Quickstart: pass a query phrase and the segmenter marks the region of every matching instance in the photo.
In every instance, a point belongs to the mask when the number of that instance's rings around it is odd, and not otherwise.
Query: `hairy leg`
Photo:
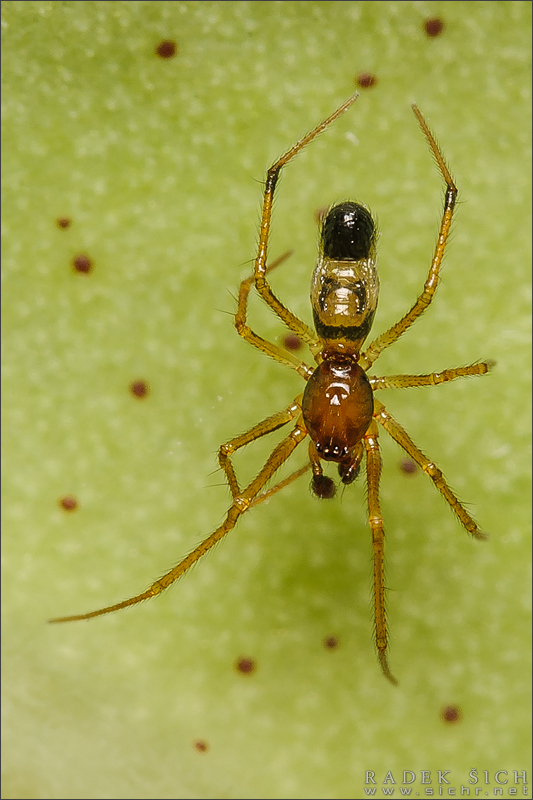
[[[113,612],[149,599],[161,593],[177,580],[197,561],[228,533],[234,528],[239,517],[247,511],[263,487],[278,469],[288,458],[299,443],[306,437],[307,431],[300,419],[293,430],[273,451],[258,475],[243,491],[233,498],[233,502],[222,524],[187,556],[179,563],[142,593],[107,607],[83,614],[62,617],[48,620],[53,623],[83,620]]]
[[[380,506],[379,491],[381,468],[381,459],[378,441],[378,430],[376,424],[373,420],[364,438],[364,444],[366,451],[368,510],[369,523],[372,533],[374,573],[374,605],[376,646],[381,667],[384,674],[390,682],[396,685],[397,681],[392,674],[388,665],[387,652],[388,642],[385,606],[384,555],[385,536],[383,520]]]
[[[244,446],[276,430],[293,420],[301,411],[301,395],[283,410],[263,420],[244,433],[237,436],[220,446],[218,457],[220,467],[224,470],[231,493],[234,498],[241,492],[231,460],[231,455]]]
[[[401,320],[374,340],[367,348],[361,357],[359,362],[363,369],[367,370],[376,360],[382,352],[399,338],[427,308],[433,299],[438,283],[440,269],[451,225],[458,190],[446,165],[441,152],[427,124],[417,106],[413,105],[413,110],[431,149],[446,185],[444,209],[438,238],[429,272],[425,282],[423,290],[413,306]]]
[[[387,431],[396,442],[400,445],[431,479],[467,531],[475,538],[481,540],[486,539],[487,535],[480,530],[477,524],[458,499],[448,485],[440,469],[422,453],[399,423],[392,417],[380,401],[374,398],[374,417]]]
[[[313,369],[284,348],[268,341],[254,332],[247,323],[247,311],[250,289],[254,282],[253,274],[241,282],[239,289],[238,306],[235,316],[235,326],[237,331],[242,338],[265,354],[279,362],[296,370],[306,380],[312,375]],[[267,274],[288,258],[292,251],[288,251],[266,268]]]
[[[281,171],[299,152],[351,106],[358,96],[357,92],[313,130],[301,139],[270,167],[267,173],[263,203],[258,251],[255,263],[254,276],[256,289],[273,311],[282,319],[286,326],[311,346],[316,345],[316,334],[283,305],[273,292],[267,280],[267,253],[275,188]]]
[[[486,374],[494,367],[496,362],[490,360],[463,367],[449,369],[439,373],[433,373],[421,375],[413,375],[369,376],[370,383],[374,391],[381,389],[392,388],[408,388],[435,385],[454,380],[458,378],[469,376],[474,376]]]

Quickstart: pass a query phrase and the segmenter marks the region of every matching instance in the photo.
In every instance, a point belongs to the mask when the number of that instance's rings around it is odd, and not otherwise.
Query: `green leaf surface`
[[[378,797],[389,769],[398,795],[405,769],[416,773],[413,793],[424,793],[421,770],[429,770],[435,795],[442,769],[458,795],[475,768],[482,788],[492,797],[498,769],[509,773],[529,768],[530,314],[530,3],[516,2],[3,2],[2,6],[3,136],[3,798],[347,798],[364,796],[366,771],[374,771]],[[409,106],[415,100],[434,131],[461,191],[436,303],[377,364],[377,374],[425,373],[493,357],[498,365],[489,376],[426,389],[384,392],[379,397],[441,469],[491,539],[484,544],[470,540],[425,476],[401,472],[402,451],[383,433],[382,503],[387,533],[387,583],[392,667],[401,684],[395,689],[381,675],[374,650],[371,602],[372,557],[363,480],[328,502],[312,498],[306,477],[247,514],[231,534],[164,596],[128,611],[86,623],[47,627],[47,617],[87,611],[140,592],[220,524],[230,500],[215,458],[218,446],[289,403],[302,389],[301,379],[240,340],[231,324],[238,282],[249,273],[257,240],[262,181],[268,164],[350,95],[361,72],[377,76],[350,111],[299,156],[282,177],[275,207],[270,253],[295,252],[271,279],[276,293],[309,323],[309,280],[316,255],[317,211],[348,197],[367,203],[379,219],[381,299],[373,331],[379,333],[405,313],[421,288],[430,263],[442,208],[443,184]],[[235,463],[243,481],[257,473],[279,435],[239,452]],[[284,327],[256,301],[249,312],[255,329],[280,342]],[[428,37],[422,24],[432,16],[445,21],[441,36]],[[175,57],[163,59],[154,52],[163,39],[177,42]],[[93,270],[83,275],[71,267],[77,254],[90,256]],[[134,380],[147,381],[149,393],[141,400],[128,389]],[[256,668],[246,675],[235,667],[240,657],[252,658]],[[459,721],[444,723],[442,708],[459,707]],[[58,501],[75,496],[78,509],[65,512]],[[292,466],[306,461],[303,445]]]

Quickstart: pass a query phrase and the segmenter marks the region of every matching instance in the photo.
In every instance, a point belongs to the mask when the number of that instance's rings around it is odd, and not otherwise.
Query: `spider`
[[[385,533],[379,494],[381,460],[378,433],[380,425],[429,476],[469,534],[479,540],[487,538],[449,487],[439,467],[423,454],[374,393],[382,389],[436,385],[462,377],[486,374],[495,363],[491,360],[423,375],[376,376],[367,374],[379,356],[411,326],[433,301],[458,191],[438,146],[417,105],[411,106],[435,159],[446,186],[444,208],[437,243],[424,287],[413,306],[397,323],[376,338],[362,352],[362,346],[370,332],[378,301],[379,285],[376,264],[376,225],[367,207],[351,200],[332,206],[322,220],[318,261],[311,280],[311,300],[315,331],[298,318],[274,295],[266,276],[287,258],[288,252],[268,266],[267,255],[274,194],[281,171],[298,153],[355,103],[356,93],[286,152],[267,172],[257,255],[252,275],[241,281],[235,323],[238,334],[263,353],[296,371],[306,382],[305,389],[288,406],[220,446],[217,456],[233,498],[224,522],[179,563],[140,594],[96,611],[49,620],[54,623],[88,619],[124,608],[161,594],[232,529],[244,512],[275,494],[310,469],[312,473],[311,490],[319,498],[332,498],[335,492],[334,481],[323,473],[322,462],[336,462],[342,483],[348,485],[356,479],[365,455],[369,527],[372,533],[375,640],[381,670],[390,683],[397,684],[387,661],[388,636],[385,609],[384,554]],[[292,352],[259,336],[247,324],[248,297],[252,286],[289,329],[307,344],[318,366],[311,368]],[[291,432],[275,447],[258,474],[245,488],[239,485],[231,458],[240,448],[292,422]],[[309,438],[307,463],[270,488],[264,488],[301,442]]]

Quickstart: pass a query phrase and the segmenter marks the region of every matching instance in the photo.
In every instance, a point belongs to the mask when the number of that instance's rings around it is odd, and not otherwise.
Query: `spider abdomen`
[[[356,261],[369,258],[375,250],[376,236],[376,226],[369,210],[362,204],[351,201],[345,201],[330,208],[322,223],[321,236],[321,250],[326,258],[335,261]]]
[[[311,280],[311,301],[316,332],[325,346],[335,342],[348,346],[353,351],[358,351],[370,330],[377,305],[379,292],[379,283],[376,266],[376,226],[368,209],[360,204],[348,201],[331,207],[322,224],[319,258]]]
[[[373,413],[373,392],[364,370],[354,361],[340,359],[322,362],[307,382],[302,401],[302,412],[307,431],[314,443],[320,458],[329,461],[344,462],[348,459],[353,448],[361,441],[371,422]]]

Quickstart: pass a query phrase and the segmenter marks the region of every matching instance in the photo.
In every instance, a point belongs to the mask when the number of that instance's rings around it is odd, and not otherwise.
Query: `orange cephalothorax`
[[[332,361],[325,360],[318,366],[306,385],[302,402],[302,412],[307,432],[315,444],[319,457],[325,460],[339,462],[348,460],[353,449],[362,439],[370,424],[373,412],[373,392],[365,372],[355,361],[336,359]]]

